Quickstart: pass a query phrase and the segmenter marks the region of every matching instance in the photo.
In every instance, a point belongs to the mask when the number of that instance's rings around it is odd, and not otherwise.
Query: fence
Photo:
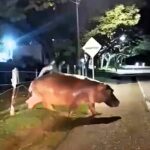
[[[0,71],[0,111],[7,110],[9,109],[12,101],[11,99],[12,97],[13,89],[11,81],[12,77],[12,71]],[[17,83],[15,98],[15,102],[14,106],[22,103],[27,99],[28,95],[28,87],[30,83],[38,74],[37,70],[33,71],[19,71],[19,77],[20,81],[18,85]]]
[[[36,77],[37,77],[38,72],[37,71],[37,70],[33,71],[19,71],[19,75],[20,83],[25,83],[23,82],[31,81]],[[0,88],[2,86],[6,86],[11,85],[11,83],[12,71],[0,71]]]

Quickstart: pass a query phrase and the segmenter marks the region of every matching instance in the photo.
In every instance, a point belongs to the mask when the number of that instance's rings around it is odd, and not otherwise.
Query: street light
[[[5,37],[2,41],[4,45],[5,49],[9,51],[9,55],[10,59],[13,59],[13,51],[16,47],[16,43],[14,39],[13,41],[13,38],[7,37]]]
[[[126,39],[126,35],[122,34],[124,35],[121,35],[119,39],[120,39],[120,41],[124,42]]]

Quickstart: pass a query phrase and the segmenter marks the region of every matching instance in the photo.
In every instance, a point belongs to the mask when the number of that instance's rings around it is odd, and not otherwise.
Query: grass
[[[26,109],[18,111],[15,116],[9,116],[7,113],[7,117],[5,117],[1,118],[0,123],[0,142],[1,148],[4,150],[8,150],[10,146],[12,150],[15,150],[21,147],[22,147],[23,150],[30,150],[43,149],[44,146],[47,146],[50,150],[55,148],[65,137],[69,131],[73,128],[73,120],[82,116],[86,113],[87,113],[87,107],[86,105],[82,105],[77,108],[74,112],[73,116],[70,118],[63,116],[59,115],[64,112],[66,113],[68,112],[68,108],[59,106],[55,109],[58,111],[54,112],[45,109],[40,105],[38,105],[35,109],[31,110],[26,110]],[[21,142],[25,140],[25,143]]]
[[[0,137],[3,137],[13,134],[19,130],[27,129],[31,128],[35,128],[34,127],[41,124],[42,119],[48,115],[49,113],[48,111],[43,109],[44,110],[40,110],[34,109],[36,110],[28,111],[30,110],[24,111],[23,111],[19,113],[14,116],[5,118],[4,120],[0,120],[1,124],[0,122]]]

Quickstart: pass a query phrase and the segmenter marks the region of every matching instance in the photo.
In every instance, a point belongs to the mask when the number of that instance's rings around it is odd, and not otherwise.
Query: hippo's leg
[[[56,111],[55,107],[52,103],[51,106],[50,104],[48,109],[50,109],[52,111]]]
[[[68,117],[72,117],[70,116],[72,115],[74,110],[77,108],[77,104],[75,102],[73,103],[69,106],[68,113]]]
[[[101,113],[97,112],[96,113],[95,107],[95,103],[88,103],[88,105],[89,109],[92,114],[92,116],[101,115]]]
[[[95,104],[93,103],[88,103],[88,105],[89,109],[92,114],[92,116],[96,115],[97,113],[95,109]]]
[[[89,109],[92,114],[92,116],[98,115],[102,114],[97,112],[96,112],[95,108],[95,104],[94,95],[91,93],[89,93],[89,98],[88,105]]]
[[[52,104],[48,104],[44,102],[43,103],[44,108],[48,109],[52,111],[56,111],[55,106]]]

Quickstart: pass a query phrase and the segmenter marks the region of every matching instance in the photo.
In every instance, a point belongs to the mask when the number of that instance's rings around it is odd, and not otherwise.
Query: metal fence
[[[23,83],[31,81],[36,77],[37,77],[38,72],[36,70],[34,71],[19,71],[19,77],[20,83]],[[12,71],[0,71],[0,87],[4,86],[8,86],[12,84],[11,83]]]
[[[1,111],[10,107],[11,97],[13,88],[12,85],[11,81],[12,75],[12,71],[0,71],[0,111]],[[16,104],[21,103],[27,98],[28,92],[28,87],[31,81],[37,77],[38,73],[36,70],[34,71],[19,71],[19,77],[20,81],[18,85],[17,86],[17,95],[16,93],[17,98],[15,99],[17,99]]]

